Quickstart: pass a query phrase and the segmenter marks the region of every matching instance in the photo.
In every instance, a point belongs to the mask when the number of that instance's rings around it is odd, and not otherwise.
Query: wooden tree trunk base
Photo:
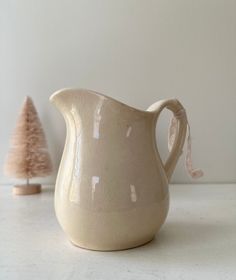
[[[17,185],[13,186],[13,194],[18,195],[27,195],[36,194],[41,192],[41,184],[23,184],[21,185]]]

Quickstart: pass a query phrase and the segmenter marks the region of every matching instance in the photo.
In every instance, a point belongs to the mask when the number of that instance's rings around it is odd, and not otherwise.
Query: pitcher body
[[[169,206],[168,178],[172,172],[181,150],[185,133],[186,124],[182,123],[182,131],[176,142],[176,147],[170,156],[169,162],[166,167],[162,162],[157,149],[155,135],[156,121],[161,110],[166,106],[165,102],[156,105],[148,111],[137,110],[113,99],[92,91],[67,89],[55,93],[51,98],[63,115],[66,123],[67,135],[63,154],[56,182],[55,197],[55,208],[58,221],[71,242],[80,247],[95,250],[120,250],[138,246],[148,242],[154,237],[165,220]]]

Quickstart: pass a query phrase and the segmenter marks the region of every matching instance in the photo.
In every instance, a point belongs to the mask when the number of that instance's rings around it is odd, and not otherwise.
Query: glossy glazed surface
[[[92,91],[79,89],[66,89],[55,93],[50,99],[62,113],[66,122],[67,134],[65,146],[57,178],[55,194],[55,208],[57,217],[61,226],[73,244],[84,248],[96,250],[119,250],[137,246],[145,243],[152,239],[166,218],[169,206],[168,179],[156,148],[155,131],[156,121],[160,111],[166,106],[165,101],[155,106],[148,111],[137,110],[113,99]],[[182,136],[178,137],[172,157],[175,161],[169,169],[172,170],[178,158],[184,142],[183,138],[185,131],[181,131]]]

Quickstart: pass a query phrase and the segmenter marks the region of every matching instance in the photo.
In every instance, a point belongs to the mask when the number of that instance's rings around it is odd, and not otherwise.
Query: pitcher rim
[[[114,98],[103,93],[97,92],[97,91],[85,88],[73,88],[67,87],[69,88],[63,88],[54,92],[49,98],[50,102],[52,102],[54,97],[59,94],[63,92],[64,91],[75,91],[73,92],[79,91],[77,92],[81,91],[94,95],[104,97],[102,98],[108,99],[112,101],[128,108],[134,111],[136,111],[142,113],[148,114],[152,114],[153,112],[136,108],[125,103]]]

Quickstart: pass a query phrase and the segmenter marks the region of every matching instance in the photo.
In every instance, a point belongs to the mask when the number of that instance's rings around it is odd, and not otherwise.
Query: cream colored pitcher
[[[64,150],[56,182],[55,197],[55,208],[58,221],[72,243],[77,246],[89,249],[106,251],[111,250],[120,250],[134,247],[144,244],[153,239],[166,218],[169,206],[169,200],[168,183],[181,153],[185,141],[187,126],[186,114],[177,119],[177,131],[173,146],[166,163],[162,162],[156,145],[155,130],[157,120],[163,108],[169,108],[177,117],[183,108],[180,102],[174,99],[160,101],[152,105],[145,111],[133,108],[104,95],[90,90],[80,89],[63,89],[53,94],[50,99],[56,106],[62,114],[66,122],[67,134]]]

